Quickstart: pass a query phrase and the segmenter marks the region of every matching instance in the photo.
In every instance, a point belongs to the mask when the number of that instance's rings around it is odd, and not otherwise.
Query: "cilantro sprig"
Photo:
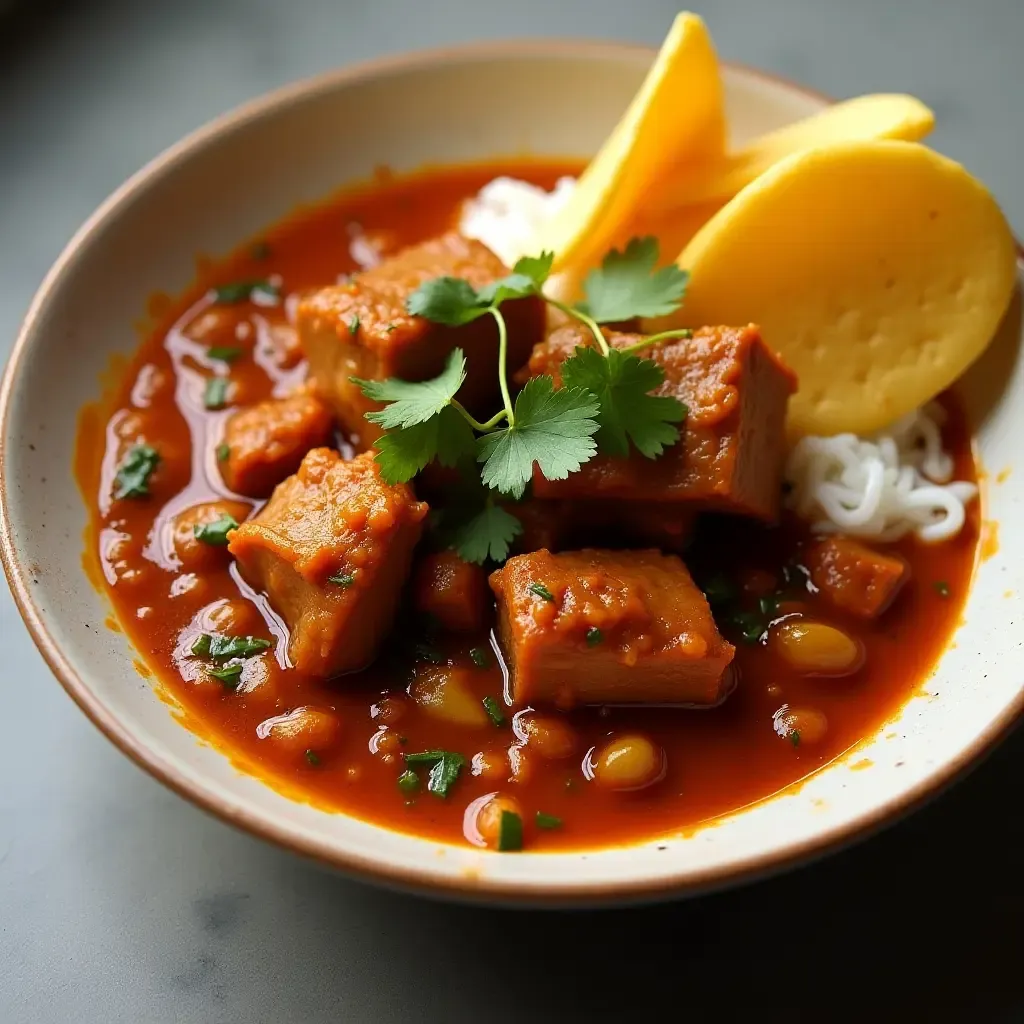
[[[600,325],[669,314],[680,307],[689,275],[674,266],[657,269],[658,247],[655,238],[632,239],[622,252],[612,250],[584,282],[584,301],[573,307],[542,293],[553,266],[553,253],[521,258],[507,276],[478,289],[465,279],[446,276],[426,281],[407,298],[407,312],[444,326],[461,327],[487,316],[495,321],[498,337],[498,380],[503,407],[484,422],[475,418],[456,397],[466,378],[465,352],[454,348],[439,376],[422,382],[351,379],[367,397],[384,407],[365,416],[386,431],[377,444],[381,476],[389,483],[407,482],[433,460],[451,468],[477,462],[485,498],[449,532],[449,542],[468,562],[502,561],[522,526],[499,502],[500,498],[520,500],[537,467],[547,480],[564,480],[598,453],[625,458],[632,444],[644,457],[656,458],[679,439],[679,425],[688,410],[674,397],[653,394],[665,380],[661,366],[635,353],[662,340],[690,336],[687,330],[661,332],[623,350],[610,347]],[[531,378],[513,402],[508,382],[508,331],[501,307],[504,301],[539,297],[586,326],[594,343],[579,347],[561,366],[561,387],[547,374]]]

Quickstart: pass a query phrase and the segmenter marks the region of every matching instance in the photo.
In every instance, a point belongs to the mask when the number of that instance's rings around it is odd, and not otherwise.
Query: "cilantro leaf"
[[[445,751],[429,771],[427,788],[429,792],[441,798],[446,798],[452,786],[457,779],[462,768],[466,763],[465,758],[459,754]]]
[[[689,277],[688,273],[673,264],[656,270],[658,255],[658,243],[654,237],[631,239],[623,253],[613,249],[605,257],[600,268],[592,270],[583,282],[587,302],[579,304],[579,309],[600,323],[620,322],[639,317],[658,317],[674,312],[682,303]]]
[[[444,750],[432,750],[423,752],[402,755],[406,764],[428,764],[432,765],[428,778],[428,791],[442,798],[447,797],[449,790],[457,779],[461,768],[465,766],[466,760],[461,754]]]
[[[383,436],[374,444],[378,451],[375,461],[380,465],[382,478],[390,484],[407,482],[435,458],[444,466],[453,466],[474,453],[475,441],[472,429],[462,416],[450,405],[428,420],[410,427],[396,428]]]
[[[475,320],[487,313],[487,303],[482,301],[470,283],[464,279],[445,276],[427,281],[410,294],[406,302],[406,309],[410,314],[420,316],[432,322],[454,327],[462,326]]]
[[[536,294],[537,290],[536,282],[530,277],[522,274],[514,273],[482,287],[477,293],[479,301],[484,303],[488,306],[499,306],[507,300],[521,298]]]
[[[366,419],[387,429],[412,426],[423,423],[438,415],[450,403],[466,378],[466,361],[462,350],[456,347],[449,355],[445,367],[437,377],[427,381],[413,382],[392,378],[380,381],[351,377],[350,381],[358,386],[364,395],[370,399],[389,403],[384,409],[366,414]]]
[[[519,259],[513,269],[513,273],[530,278],[539,291],[550,275],[554,259],[554,251],[544,251],[537,257],[526,256]]]
[[[202,400],[206,409],[213,410],[218,410],[227,406],[231,383],[226,377],[216,376],[207,379]]]
[[[117,470],[114,481],[113,496],[116,499],[144,497],[149,495],[149,479],[161,461],[159,452],[151,446],[143,443],[134,445],[129,449]]]
[[[487,561],[504,562],[507,557],[511,543],[522,531],[523,527],[519,519],[489,499],[485,504],[467,516],[463,515],[450,524],[444,532],[445,539],[464,561],[482,565]]]
[[[217,520],[207,523],[196,523],[193,528],[195,538],[201,542],[214,546],[226,546],[228,542],[228,533],[238,528],[239,524],[231,514],[223,513]]]
[[[227,636],[203,633],[191,645],[191,653],[197,656],[210,658],[217,661],[222,661],[237,657],[248,658],[271,647],[271,642],[262,638],[247,636]]]
[[[548,480],[564,479],[593,457],[597,448],[592,436],[599,429],[595,418],[599,410],[598,400],[586,389],[565,387],[555,390],[550,375],[531,378],[516,399],[514,424],[487,434],[479,439],[477,461],[483,463],[482,479],[485,486],[520,498],[532,477],[534,462]]]
[[[588,389],[600,401],[598,444],[603,453],[617,457],[628,457],[630,440],[645,457],[653,459],[679,440],[679,430],[674,424],[681,422],[687,413],[687,407],[674,397],[649,394],[664,381],[664,371],[657,363],[612,348],[606,358],[594,348],[576,347],[575,354],[560,367],[564,386]]]

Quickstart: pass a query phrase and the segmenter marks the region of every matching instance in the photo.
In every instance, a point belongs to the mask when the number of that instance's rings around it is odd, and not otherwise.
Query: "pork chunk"
[[[689,409],[679,442],[654,461],[634,451],[627,459],[599,456],[563,481],[548,481],[537,471],[534,478],[534,492],[539,498],[614,498],[632,502],[690,502],[699,510],[725,511],[772,521],[778,516],[785,445],[784,422],[789,395],[795,390],[796,379],[764,344],[756,327],[702,327],[693,336],[653,346],[642,354],[662,366],[666,377],[656,394],[675,396]],[[552,374],[558,382],[560,365],[581,345],[592,344],[592,337],[583,326],[571,325],[556,330],[531,354],[529,374]],[[612,346],[623,349],[643,339],[641,335],[609,331],[605,333]]]
[[[407,298],[424,282],[442,276],[465,278],[476,288],[494,282],[509,273],[501,261],[482,244],[453,233],[406,249],[343,284],[322,289],[300,302],[296,319],[314,383],[358,448],[368,448],[380,437],[381,429],[365,420],[364,414],[381,406],[365,398],[349,378],[424,380],[438,375],[453,348],[462,347],[467,361],[467,377],[458,397],[472,411],[487,418],[501,407],[497,376],[497,327],[491,316],[457,328],[431,323],[406,311]],[[535,297],[507,302],[501,306],[508,328],[508,364],[511,371],[521,367],[542,337],[545,324],[543,302]]]
[[[327,443],[331,439],[332,419],[330,411],[317,399],[308,393],[300,393],[287,398],[264,401],[234,413],[228,420],[225,428],[224,441],[228,448],[227,458],[219,463],[225,483],[235,492],[253,497],[267,497],[278,483],[297,470],[306,452]]]
[[[366,667],[372,660],[392,623],[428,507],[417,501],[409,485],[388,486],[381,478],[371,452],[346,462],[333,450],[318,447],[307,454],[296,473],[281,483],[258,514],[231,534],[229,547],[245,580],[264,593],[290,629],[289,655],[296,669],[310,676],[324,678]]]
[[[836,536],[821,540],[806,551],[803,561],[810,574],[811,581],[825,599],[838,609],[864,619],[876,618],[890,606],[910,575],[909,566],[900,556],[880,553],[853,539]]]
[[[654,551],[618,551],[587,549],[556,554],[543,550],[513,557],[489,579],[498,602],[499,639],[511,676],[515,703],[553,702],[561,706],[601,703],[670,703],[713,705],[725,695],[734,648],[719,635],[706,600],[679,558]]]

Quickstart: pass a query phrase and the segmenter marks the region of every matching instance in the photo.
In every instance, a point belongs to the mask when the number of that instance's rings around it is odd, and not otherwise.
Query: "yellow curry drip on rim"
[[[387,177],[288,219],[221,262],[202,264],[196,284],[181,299],[152,302],[158,322],[103,402],[81,415],[75,473],[91,512],[85,561],[147,665],[183,708],[185,724],[281,791],[388,827],[446,841],[494,842],[513,815],[522,823],[524,848],[548,850],[615,845],[691,828],[791,786],[878,729],[923,684],[958,623],[980,537],[976,503],[956,540],[928,549],[912,541],[877,547],[881,567],[903,565],[902,586],[890,609],[864,618],[863,594],[836,578],[828,594],[807,586],[807,571],[830,571],[805,526],[786,518],[778,528],[706,514],[695,524],[650,499],[613,509],[569,491],[533,499],[523,513],[527,541],[556,549],[588,543],[649,549],[636,586],[626,586],[610,630],[629,627],[629,601],[648,590],[667,605],[677,594],[678,552],[712,602],[723,651],[735,645],[735,659],[711,681],[692,682],[690,698],[728,694],[714,709],[577,705],[544,665],[531,676],[526,659],[550,655],[519,637],[513,613],[496,623],[492,594],[537,619],[568,622],[561,606],[607,581],[609,560],[539,555],[486,581],[482,571],[418,545],[396,627],[371,668],[326,681],[292,667],[286,616],[245,579],[225,545],[224,515],[243,523],[265,503],[227,489],[224,476],[249,492],[265,492],[297,469],[294,448],[340,447],[342,461],[328,453],[303,464],[304,487],[368,487],[354,448],[306,382],[307,367],[293,324],[297,297],[455,228],[461,202],[501,173],[549,187],[579,164],[508,163],[437,169],[398,180]],[[231,467],[228,420],[269,399],[288,400],[289,425],[268,441],[263,454]],[[366,503],[391,545],[404,544],[401,524],[422,521],[421,498],[442,506],[449,480],[428,478],[406,493]],[[604,632],[584,616],[564,627],[586,629],[565,662],[565,679],[614,687]],[[144,496],[111,499],[118,471],[140,440],[160,451]],[[957,479],[975,480],[968,429],[956,402],[947,394],[944,445],[955,457]],[[527,705],[509,706],[499,651],[515,647]],[[217,656],[209,637],[253,637],[254,649]],[[444,799],[426,789],[434,773],[451,776]],[[636,564],[626,550],[614,556],[626,583]],[[600,671],[581,661],[590,651],[606,658]],[[550,344],[531,358],[546,368],[553,357]],[[631,686],[631,669],[623,668],[617,680]],[[617,469],[596,470],[614,484]],[[361,638],[375,626],[371,608]],[[259,549],[258,536],[237,549]],[[528,576],[546,564],[544,581]],[[695,591],[686,615],[704,598]]]

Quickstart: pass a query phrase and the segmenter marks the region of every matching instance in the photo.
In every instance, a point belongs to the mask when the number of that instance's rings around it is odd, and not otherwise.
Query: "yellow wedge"
[[[928,135],[934,126],[934,113],[914,97],[900,94],[878,94],[865,96],[835,104],[814,115],[757,138],[742,149],[728,155],[719,163],[684,167],[670,177],[657,195],[654,206],[658,211],[729,199],[779,161],[797,152],[841,142],[877,139],[916,141]]]
[[[640,205],[649,199],[650,188],[668,168],[719,160],[724,155],[725,125],[722,84],[716,55],[708,31],[699,16],[684,12],[677,16],[646,79],[625,114],[579,180],[571,199],[537,241],[536,251],[549,250],[555,252],[555,273],[569,267],[587,267],[596,265]]]
[[[765,340],[799,376],[799,387],[790,404],[790,434],[870,433],[891,423],[946,389],[989,344],[1009,303],[1016,280],[1015,244],[1007,221],[989,192],[961,166],[917,143],[873,140],[841,143],[797,153],[775,164],[716,213],[689,243],[677,262],[692,274],[684,307],[670,318],[643,325],[648,330],[722,323],[759,323]]]

